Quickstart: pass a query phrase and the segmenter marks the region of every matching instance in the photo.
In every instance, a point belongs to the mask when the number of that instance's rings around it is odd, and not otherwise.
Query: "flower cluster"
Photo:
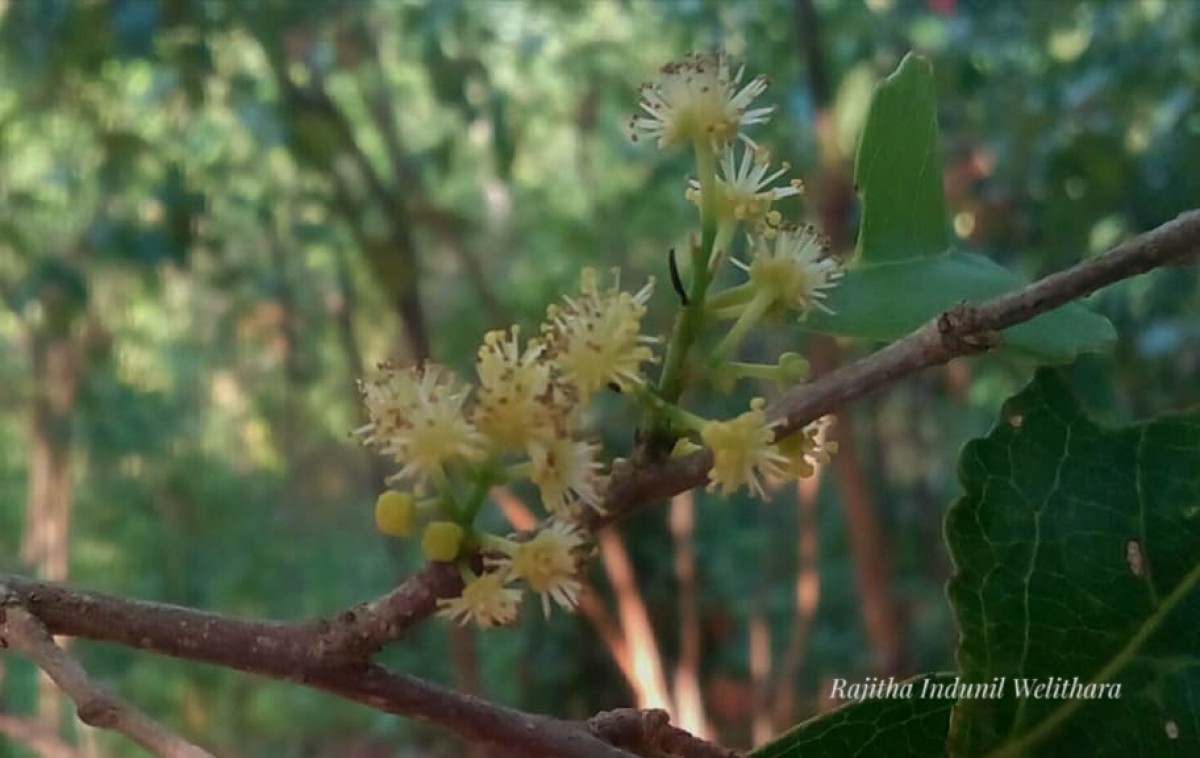
[[[731,75],[732,66],[724,53],[694,55],[663,68],[655,79],[641,87],[641,113],[629,122],[635,139],[640,133],[654,139],[660,148],[691,147],[695,152],[698,177],[689,180],[685,195],[700,209],[702,225],[711,230],[709,249],[697,248],[698,263],[713,273],[727,257],[726,248],[740,226],[747,233],[750,262],[732,261],[748,275],[746,283],[709,295],[702,280],[699,290],[708,320],[733,320],[708,365],[710,381],[716,388],[727,392],[738,377],[770,378],[783,385],[801,380],[808,366],[796,355],[773,366],[739,363],[732,360],[744,337],[768,316],[792,312],[804,320],[815,310],[832,313],[824,301],[843,274],[839,261],[830,256],[829,241],[811,226],[788,223],[776,206],[778,201],[800,194],[803,186],[798,180],[777,184],[790,168],[786,163],[772,171],[769,152],[745,134],[746,127],[764,124],[774,109],[750,105],[766,88],[766,80],[758,76],[742,86],[743,69]],[[779,440],[777,425],[768,421],[762,400],[756,399],[747,412],[727,421],[708,421],[677,410],[672,415],[676,428],[687,430],[712,451],[714,461],[709,473],[710,487],[727,494],[743,487],[764,498],[764,480],[811,476],[817,463],[827,459],[834,446],[822,443],[819,423]],[[694,444],[689,439],[677,451]]]
[[[599,289],[597,273],[592,269],[585,269],[582,278],[582,294],[578,299],[566,298],[566,307],[551,306],[548,312],[549,322],[544,328],[545,337],[557,357],[559,365],[575,391],[584,399],[610,382],[625,390],[642,383],[639,364],[652,360],[654,356],[648,347],[657,340],[640,335],[640,326],[653,285],[653,279],[634,295],[619,291],[619,281],[607,290]]]
[[[430,560],[456,562],[464,582],[459,597],[439,599],[439,615],[456,622],[493,626],[514,622],[522,603],[522,586],[539,595],[546,615],[554,605],[573,610],[583,587],[576,571],[586,542],[578,516],[603,504],[607,483],[598,445],[583,435],[583,414],[598,392],[608,387],[637,402],[643,413],[643,440],[675,440],[675,455],[706,446],[712,453],[708,490],[728,494],[744,488],[765,499],[766,483],[810,476],[835,450],[820,421],[789,435],[758,397],[742,414],[727,420],[701,419],[678,406],[685,387],[700,382],[727,393],[739,379],[767,379],[785,387],[806,379],[809,364],[798,354],[786,353],[771,365],[736,361],[743,338],[767,317],[789,314],[804,320],[815,311],[831,313],[827,298],[844,274],[826,239],[811,226],[790,223],[778,206],[782,200],[801,195],[802,182],[786,178],[788,163],[772,169],[770,153],[747,136],[746,128],[766,123],[773,107],[751,107],[768,86],[763,76],[747,80],[723,53],[693,55],[665,67],[640,92],[640,113],[629,122],[633,139],[646,135],[662,148],[686,147],[695,152],[697,176],[688,182],[684,193],[700,210],[702,235],[691,246],[691,281],[686,285],[672,258],[672,279],[682,302],[658,381],[651,385],[643,375],[644,365],[656,362],[656,342],[641,330],[654,281],[633,292],[622,291],[617,275],[608,283],[592,269],[583,270],[580,291],[549,307],[540,329],[527,338],[518,327],[486,333],[478,350],[475,383],[464,382],[434,363],[404,369],[385,363],[376,376],[359,384],[369,421],[354,434],[399,467],[376,504],[376,524],[385,533],[404,537],[421,530],[421,549]],[[549,518],[540,531],[512,538],[483,533],[474,522],[491,487],[520,479],[533,482]],[[703,330],[732,322],[706,359],[688,355]],[[719,266],[729,259],[746,275],[743,283],[709,294]],[[747,263],[727,254],[739,229],[747,236]]]
[[[405,537],[422,524],[422,550],[433,560],[454,560],[465,547],[478,547],[484,539],[472,530],[475,515],[490,486],[526,477],[538,487],[545,510],[559,518],[558,525],[510,551],[504,570],[479,576],[464,568],[466,589],[460,597],[444,603],[443,615],[493,626],[514,619],[521,594],[508,586],[511,581],[523,580],[532,590],[566,607],[572,607],[579,587],[569,555],[582,541],[569,524],[585,507],[600,507],[605,485],[598,445],[582,437],[581,417],[595,391],[610,384],[625,390],[643,384],[642,365],[654,361],[653,340],[640,332],[653,280],[634,294],[621,291],[617,282],[605,288],[594,270],[583,271],[581,293],[549,308],[539,336],[523,343],[519,327],[486,333],[476,360],[477,384],[470,386],[436,363],[401,369],[384,363],[376,376],[358,385],[370,422],[354,431],[361,441],[391,459],[400,469],[386,481],[396,489],[382,494],[376,506],[376,524],[386,533]],[[507,543],[495,543],[493,549],[508,550]],[[464,495],[461,482],[473,485]]]
[[[555,521],[528,541],[520,542],[497,538],[488,541],[487,546],[501,557],[489,557],[488,564],[510,579],[526,581],[529,588],[541,596],[544,614],[549,617],[551,599],[565,609],[575,608],[582,584],[574,575],[576,563],[575,551],[583,546],[584,541],[577,528],[563,521]]]

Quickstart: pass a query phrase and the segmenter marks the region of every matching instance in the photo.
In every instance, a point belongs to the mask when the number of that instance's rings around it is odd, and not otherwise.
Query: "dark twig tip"
[[[686,307],[690,304],[678,267],[674,248],[669,249],[669,271],[672,285],[679,297],[682,306]]]

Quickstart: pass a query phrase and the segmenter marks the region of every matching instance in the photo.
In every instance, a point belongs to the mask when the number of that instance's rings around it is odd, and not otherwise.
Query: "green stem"
[[[758,324],[774,301],[774,299],[760,292],[745,306],[732,327],[716,348],[714,352],[714,360],[720,360],[732,354],[737,348],[749,330]]]
[[[707,299],[706,305],[710,313],[717,310],[746,303],[753,297],[756,289],[749,281],[715,293]]]
[[[698,270],[705,270],[715,242],[717,229],[716,194],[716,155],[710,143],[698,141],[694,144],[702,196],[702,243],[699,250],[693,250],[693,260]]]
[[[533,471],[533,465],[531,461],[525,461],[520,463],[509,466],[503,472],[506,481],[511,482],[530,478]]]
[[[737,222],[724,221],[719,223],[713,246],[714,252],[712,256],[709,260],[708,266],[710,278],[720,266],[721,263],[728,254],[728,247],[732,239],[737,226]]]
[[[491,550],[497,552],[511,552],[517,545],[517,543],[497,535],[483,533],[478,538],[479,548],[487,550]]]
[[[453,489],[444,470],[439,470],[433,477],[437,498],[437,510],[443,519],[460,522],[461,510]]]
[[[692,280],[688,295],[688,304],[684,306],[676,319],[668,346],[658,387],[660,397],[669,403],[675,403],[682,394],[684,386],[684,370],[687,354],[698,335],[703,322],[705,297],[712,277],[708,265],[713,251],[717,233],[717,225],[715,207],[716,157],[711,144],[698,140],[694,145],[702,197],[702,229],[700,245],[692,248]],[[662,427],[661,421],[652,425],[657,428]]]
[[[728,364],[730,369],[734,371],[737,376],[743,378],[754,378],[773,381],[779,381],[781,372],[779,366],[770,364],[756,364],[737,362],[732,362]]]
[[[465,585],[478,578],[474,571],[470,566],[469,562],[461,559],[457,562],[457,567],[464,584]]]
[[[746,302],[748,303],[715,309],[710,308],[708,312],[709,318],[715,320],[735,320],[741,316],[750,300]]]
[[[469,493],[462,524],[468,528],[473,524],[492,485],[497,481],[496,472],[491,464],[486,464],[477,472],[474,485]]]
[[[699,432],[704,425],[708,423],[706,419],[691,413],[678,406],[671,404],[665,404],[660,410],[662,415],[670,420],[673,428],[680,429],[684,429]]]

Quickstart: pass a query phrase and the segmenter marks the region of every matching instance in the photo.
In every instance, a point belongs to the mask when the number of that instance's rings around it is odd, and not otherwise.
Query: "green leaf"
[[[1015,289],[1023,283],[1018,277],[984,257],[948,251],[941,169],[937,151],[936,105],[932,67],[928,60],[909,53],[892,75],[878,86],[871,104],[856,160],[855,177],[864,208],[859,235],[857,265],[831,294],[828,303],[835,314],[814,314],[804,327],[815,332],[881,341],[894,341],[958,302],[978,302]],[[1063,363],[1072,361],[1081,352],[1106,350],[1116,338],[1110,322],[1074,303],[1004,332],[1006,349],[1044,362]]]
[[[970,442],[958,464],[966,495],[947,513],[946,534],[956,570],[947,590],[961,630],[958,660],[963,681],[980,682],[1007,677],[1003,699],[960,699],[952,714],[949,746],[953,755],[1200,755],[1200,485],[1200,412],[1118,429],[1103,429],[1086,417],[1059,377],[1043,369],[1029,386],[1007,403],[1002,419],[988,437]],[[1066,690],[1043,692],[1044,697],[1017,697],[1014,678],[1054,684],[1050,677],[1067,682]],[[1120,699],[1070,698],[1075,683],[1120,685]]]
[[[972,254],[953,252],[934,257],[866,267],[849,271],[839,285],[831,291],[827,302],[834,314],[815,312],[801,327],[814,332],[889,342],[903,336],[937,314],[962,301],[977,303],[1015,289],[1022,283],[1019,277],[986,258]],[[1108,320],[1077,304],[1070,304],[1003,332],[1005,347],[1045,362],[1071,362],[1079,352],[1100,351],[1108,348],[1115,339],[1115,332]]]
[[[936,674],[909,679],[904,685],[912,683],[911,694],[901,691],[894,697],[868,699],[848,704],[800,724],[776,740],[753,751],[748,758],[842,758],[846,756],[892,758],[896,756],[932,756],[944,754],[950,711],[955,701],[933,697],[920,697],[926,680],[946,686],[954,681],[954,674]]]
[[[860,262],[871,263],[906,260],[941,253],[948,248],[942,174],[937,148],[936,104],[932,66],[927,59],[910,53],[903,60],[895,72],[880,84],[872,101],[856,158],[855,181],[863,202],[862,221],[858,239]]]

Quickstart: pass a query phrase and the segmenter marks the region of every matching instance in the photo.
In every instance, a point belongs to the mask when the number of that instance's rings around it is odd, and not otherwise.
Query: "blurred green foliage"
[[[822,163],[813,123],[820,106],[793,2],[477,0],[235,3],[191,0],[16,0],[0,6],[0,543],[2,568],[19,571],[33,377],[27,335],[52,326],[79,345],[83,379],[75,410],[71,581],[100,590],[254,616],[323,615],[384,590],[418,559],[375,535],[370,508],[379,480],[346,433],[360,422],[352,381],[365,364],[410,350],[395,301],[418,279],[433,356],[467,372],[483,329],[514,321],[531,328],[587,265],[623,267],[628,283],[664,274],[667,249],[684,246],[694,211],[683,197],[684,163],[635,150],[621,132],[643,78],[681,53],[722,44],[771,78],[780,113],[759,136],[812,183]],[[816,1],[837,148],[853,156],[873,86],[913,49],[934,61],[944,185],[956,243],[1032,277],[1063,267],[1195,205],[1200,193],[1200,6],[1167,0],[990,3],[986,0]],[[972,363],[966,393],[949,392],[941,374],[925,376],[861,405],[852,419],[891,555],[911,672],[949,668],[956,633],[942,591],[949,561],[931,548],[957,486],[952,465],[959,444],[985,427],[1031,366],[991,357]],[[111,648],[78,644],[86,666],[141,706],[209,746],[250,755],[337,755],[409,745],[420,754],[458,754],[444,734],[296,687]],[[780,655],[794,608],[796,510],[787,491],[773,504],[698,497],[697,547],[706,681],[748,679],[747,618],[761,612]],[[1120,335],[1114,352],[1075,363],[1075,389],[1101,418],[1132,419],[1200,401],[1200,295],[1195,267],[1143,276],[1090,298]],[[519,627],[479,636],[481,681],[489,698],[576,718],[629,702],[625,684],[583,620],[528,614]],[[836,488],[823,485],[819,503],[820,601],[797,686],[805,713],[816,712],[827,678],[873,672]],[[639,514],[623,531],[667,659],[676,656],[676,593],[662,509]],[[451,650],[439,625],[429,623],[383,653],[384,662],[419,675],[452,682]],[[27,712],[33,705],[33,671],[6,658],[4,707]],[[633,420],[609,414],[599,429],[611,454],[628,448]],[[749,742],[744,714],[713,707],[713,718],[729,745]],[[672,293],[661,287],[652,304],[665,334]],[[744,398],[711,400],[713,415],[744,407]],[[114,755],[130,749],[102,735]]]

